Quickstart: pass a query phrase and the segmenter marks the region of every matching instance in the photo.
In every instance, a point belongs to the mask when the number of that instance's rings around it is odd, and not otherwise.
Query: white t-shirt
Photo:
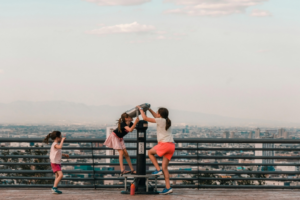
[[[174,144],[174,140],[172,134],[171,128],[170,126],[168,130],[166,130],[166,119],[162,118],[155,118],[155,120],[157,124],[157,138],[158,142],[173,142]]]
[[[55,145],[59,143],[54,142],[53,143],[50,150],[50,162],[53,163],[57,164],[61,164],[62,153],[61,149],[59,149],[55,148]]]

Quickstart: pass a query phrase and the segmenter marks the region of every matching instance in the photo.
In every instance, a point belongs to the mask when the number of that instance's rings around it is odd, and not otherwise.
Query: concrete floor
[[[300,190],[271,190],[235,189],[203,189],[199,190],[187,189],[172,189],[175,191],[171,194],[167,195],[137,195],[133,196],[120,194],[121,190],[117,189],[99,189],[95,190],[91,189],[60,189],[64,193],[60,195],[51,194],[50,189],[6,189],[2,188],[4,189],[0,189],[0,199],[3,200],[92,200],[96,199],[115,200],[124,200],[128,199],[132,200],[136,199],[137,200],[172,200],[198,199],[221,200],[253,200],[286,199],[293,200],[300,199]]]

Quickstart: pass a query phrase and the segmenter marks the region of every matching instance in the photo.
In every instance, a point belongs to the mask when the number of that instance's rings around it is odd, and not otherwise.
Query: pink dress
[[[104,143],[104,145],[110,148],[112,148],[116,150],[122,149],[126,149],[126,148],[123,138],[119,138],[113,131],[109,136]]]

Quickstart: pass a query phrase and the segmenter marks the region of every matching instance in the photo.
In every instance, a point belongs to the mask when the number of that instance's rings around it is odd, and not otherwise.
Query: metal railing
[[[171,184],[173,188],[250,188],[269,189],[273,188],[278,189],[300,189],[297,182],[300,181],[300,171],[295,167],[300,166],[300,154],[291,156],[252,156],[240,154],[241,155],[225,155],[221,154],[228,151],[288,151],[299,152],[300,148],[260,148],[248,147],[254,143],[293,144],[298,147],[300,140],[274,139],[201,139],[197,138],[183,139],[175,139],[176,144],[185,144],[186,147],[176,147],[176,152],[169,165],[171,177]],[[62,183],[59,187],[72,188],[124,188],[124,178],[119,176],[120,170],[107,170],[107,168],[120,166],[118,163],[110,163],[104,162],[100,159],[113,159],[118,160],[119,155],[97,155],[97,151],[112,150],[107,148],[98,146],[106,139],[92,139],[67,139],[64,143],[78,143],[82,145],[78,147],[71,147],[67,146],[63,148],[64,151],[71,150],[89,151],[88,155],[71,155],[69,160],[76,159],[76,162],[63,162],[62,166],[68,166],[72,168],[78,167],[78,169],[68,170],[63,170],[63,174],[70,174],[62,179]],[[42,146],[22,147],[0,146],[0,187],[50,187],[54,179],[50,166],[48,153],[49,147]],[[42,143],[42,138],[0,138],[0,143]],[[237,162],[237,159],[258,160],[290,160],[295,161],[292,163],[273,162],[271,163],[249,163]],[[278,166],[294,166],[296,170],[290,171],[264,171],[267,166],[275,167]],[[220,147],[223,143],[234,144],[246,144],[249,146],[244,148],[238,147]],[[252,169],[235,169],[234,166],[241,166],[256,167],[256,170]],[[285,182],[285,185],[271,185],[268,183],[275,181]],[[125,139],[125,143],[136,143],[136,139]],[[156,139],[147,139],[147,144],[156,143]],[[213,155],[207,151],[218,151],[219,155]],[[191,155],[180,155],[180,151],[188,151],[185,153]],[[132,151],[137,149],[134,147],[128,147],[127,150]],[[130,159],[134,159],[137,157],[133,154]],[[82,166],[87,166],[87,170],[83,170]],[[154,166],[148,161],[147,166]],[[157,180],[164,180],[163,176]],[[286,175],[291,175],[294,177],[286,177]],[[151,169],[146,172],[151,174]],[[148,144],[147,150],[151,149]],[[287,182],[292,184],[287,186]],[[202,147],[203,142],[206,146]],[[21,153],[19,150],[26,151]],[[163,187],[162,184],[157,187]],[[86,162],[87,158],[90,162]]]

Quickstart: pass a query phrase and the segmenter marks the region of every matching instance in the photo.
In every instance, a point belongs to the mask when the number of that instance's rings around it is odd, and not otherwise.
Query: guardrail
[[[291,151],[295,152],[300,151],[300,145],[299,148],[254,148],[249,146],[254,143],[294,144],[298,147],[300,140],[272,139],[201,139],[197,138],[181,139],[175,139],[176,144],[183,143],[189,147],[177,147],[175,152],[180,152],[185,151],[187,155],[179,155],[175,153],[169,165],[170,169],[172,187],[177,188],[227,188],[292,189],[300,189],[297,182],[300,181],[300,172],[296,167],[300,165],[299,161],[300,155],[288,156],[249,156],[239,152],[240,155],[229,155],[224,156],[223,153],[229,151],[237,153],[236,151]],[[63,167],[75,168],[71,170],[67,169],[62,172],[69,175],[65,177],[59,187],[72,188],[124,188],[124,179],[118,175],[121,172],[115,169],[111,170],[106,169],[118,167],[118,163],[105,162],[100,159],[113,159],[118,160],[119,156],[113,155],[97,155],[98,151],[108,150],[112,150],[107,148],[98,146],[106,139],[91,139],[67,139],[64,143],[78,143],[80,147],[71,147],[67,146],[62,149],[65,151],[75,150],[86,151],[84,155],[71,155],[68,162],[63,162]],[[48,156],[49,147],[42,146],[22,147],[0,146],[0,187],[50,187],[54,179],[50,166]],[[0,143],[42,143],[42,138],[0,138]],[[268,171],[262,170],[269,166],[275,167],[280,166],[296,166],[294,171]],[[239,147],[226,148],[218,146],[225,143],[234,144],[241,143],[248,144],[248,147],[243,148]],[[294,160],[294,163],[282,163],[278,162],[270,163],[264,163],[263,160]],[[237,159],[255,160],[260,159],[263,163],[245,163],[237,162]],[[250,168],[238,170],[232,167],[241,166],[256,167],[256,170]],[[273,185],[267,184],[273,181],[285,182],[285,185]],[[125,143],[136,143],[136,139],[125,139]],[[147,139],[147,144],[156,143],[156,139]],[[208,151],[218,152],[219,155],[212,155]],[[128,147],[127,150],[134,151],[136,147]],[[132,155],[130,159],[135,159],[136,155]],[[152,163],[148,162],[147,165],[152,167]],[[293,177],[286,177],[286,175],[293,175]],[[164,180],[162,176],[157,180]],[[287,182],[294,184],[288,186]],[[215,147],[208,145],[213,143]],[[148,169],[147,173],[152,173]],[[206,146],[202,147],[203,142]],[[151,149],[148,145],[147,150]],[[163,187],[162,184],[157,187]],[[86,166],[85,170],[82,169]]]

